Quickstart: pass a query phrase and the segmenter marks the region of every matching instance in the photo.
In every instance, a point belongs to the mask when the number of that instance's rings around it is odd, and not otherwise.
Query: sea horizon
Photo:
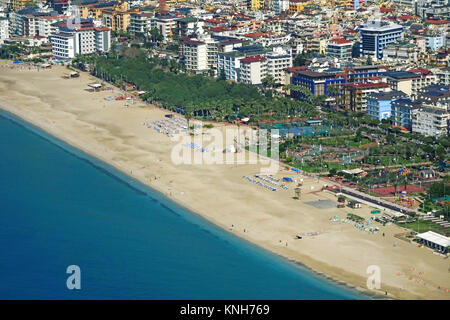
[[[302,265],[279,256],[241,238],[216,225],[114,167],[51,135],[40,128],[5,110],[0,110],[1,131],[0,140],[3,149],[7,144],[10,151],[0,161],[0,170],[11,169],[0,189],[5,197],[2,202],[7,207],[2,209],[3,227],[0,227],[0,236],[3,250],[13,250],[12,255],[0,268],[3,285],[0,294],[1,299],[237,299],[367,299],[368,297],[355,290],[320,276]],[[75,172],[81,175],[72,178],[76,186],[65,186],[55,194],[54,205],[48,204],[39,205],[37,189],[49,191],[52,187],[59,186]],[[82,276],[82,290],[67,290],[65,267],[71,264],[77,265],[77,255]],[[23,197],[32,197],[33,202],[18,204],[18,195],[7,190],[8,178],[18,190],[24,189]],[[62,175],[50,178],[36,189],[37,184],[19,184],[31,176],[38,182],[54,169]],[[39,164],[42,176],[28,169],[21,177],[20,167],[35,166]],[[48,259],[50,267],[46,270],[45,265],[35,252],[43,253]],[[108,199],[112,202],[109,206],[104,203],[108,197],[108,192],[125,198]],[[102,250],[98,257],[92,252],[83,250],[82,243],[93,250]],[[83,189],[72,189],[83,185],[92,176],[97,177]],[[54,210],[55,206],[70,215],[66,219]],[[13,208],[24,208],[18,217],[13,218]],[[30,214],[34,210],[43,215],[42,221]],[[48,159],[36,150],[36,145],[40,146],[39,151],[46,150]],[[25,149],[15,146],[13,142],[25,144]],[[81,244],[75,243],[74,235],[80,236]],[[19,223],[24,223],[29,229],[22,231]],[[95,223],[102,223],[102,231],[95,228]],[[108,223],[108,219],[115,219],[120,225]],[[133,258],[130,266],[124,264],[127,258]],[[69,163],[75,167],[71,170],[62,166]],[[117,204],[124,210],[121,216],[117,209]],[[185,259],[186,270],[178,259]],[[30,262],[38,262],[37,271]],[[69,233],[59,233],[64,226]],[[25,219],[33,217],[35,225]],[[195,247],[200,252],[187,252]],[[146,211],[153,213],[151,217],[144,215]],[[56,219],[52,224],[44,219]],[[117,252],[108,247],[118,246]],[[20,157],[20,166],[14,159]],[[98,192],[98,198],[89,198]],[[41,285],[32,282],[41,279]],[[5,141],[9,137],[14,137],[13,141]],[[12,230],[8,230],[8,217]],[[246,275],[240,279],[239,271]],[[146,271],[146,265],[154,269]],[[215,272],[212,268],[223,267]],[[78,190],[82,195],[72,194]],[[8,195],[17,202],[8,200]],[[100,192],[99,187],[107,189]],[[192,242],[180,242],[187,239]],[[152,261],[152,255],[157,261]]]

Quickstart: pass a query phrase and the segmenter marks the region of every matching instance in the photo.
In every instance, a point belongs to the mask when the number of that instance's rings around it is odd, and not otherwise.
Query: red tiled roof
[[[65,19],[69,17],[67,16],[62,15],[58,16],[39,16],[39,19],[49,20],[60,19]]]
[[[205,43],[200,41],[194,40],[193,40],[187,39],[189,40],[184,40],[183,42],[184,44],[197,45],[205,44]]]
[[[390,8],[380,7],[380,12],[383,13],[388,13],[393,12],[393,9]]]
[[[224,20],[218,19],[212,18],[214,19],[206,19],[203,21],[210,23],[217,24],[226,23],[226,21]]]
[[[401,126],[398,126],[392,125],[392,128],[398,128],[402,130],[403,131],[408,131],[405,127]]]
[[[409,15],[401,15],[403,16],[398,16],[397,19],[402,20],[410,20],[414,19],[414,17]]]
[[[262,32],[257,32],[253,33],[250,33],[242,35],[245,37],[256,38],[261,37],[266,35],[266,33]]]
[[[384,88],[388,88],[389,86],[389,84],[384,82],[381,82],[377,83],[354,83],[346,84],[345,86],[351,87],[357,89],[367,89]]]
[[[258,62],[265,61],[266,59],[265,57],[259,56],[256,56],[252,57],[248,57],[240,59],[241,62],[247,63]]]
[[[430,19],[426,20],[427,23],[439,25],[440,24],[445,24],[450,23],[450,21],[446,20],[435,20]]]
[[[308,67],[306,66],[296,66],[294,67],[289,67],[282,70],[284,70],[291,73],[295,73],[299,71],[304,71],[308,69]]]
[[[328,41],[330,42],[334,42],[338,44],[349,44],[352,42],[341,38],[335,38]]]
[[[234,27],[218,26],[215,27],[210,27],[209,30],[213,32],[232,31],[231,30],[237,29]]]
[[[225,31],[225,27],[223,26],[219,26],[215,27],[211,27],[209,30],[213,32],[218,32]]]
[[[112,30],[110,28],[106,27],[95,27],[94,29],[97,31],[107,31]]]
[[[424,68],[414,68],[407,71],[410,71],[408,72],[419,73],[423,75],[429,75],[433,73],[429,70]]]

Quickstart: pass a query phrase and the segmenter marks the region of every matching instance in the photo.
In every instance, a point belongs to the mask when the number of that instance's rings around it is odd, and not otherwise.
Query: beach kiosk
[[[95,83],[87,85],[95,91],[93,92],[97,92],[102,88],[102,84],[98,83]]]
[[[450,242],[450,238],[432,231],[427,231],[427,232],[419,234],[416,237],[418,238],[419,242],[439,252],[444,254],[449,252]]]
[[[296,187],[294,190],[294,199],[299,200],[301,195],[301,189],[300,187]]]
[[[357,201],[353,200],[352,200],[348,202],[349,207],[353,208],[354,209],[362,208],[361,207],[361,203]]]

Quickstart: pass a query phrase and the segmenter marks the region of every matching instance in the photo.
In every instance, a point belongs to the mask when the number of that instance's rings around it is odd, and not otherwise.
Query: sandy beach
[[[450,299],[450,260],[434,253],[428,249],[395,237],[406,230],[393,225],[378,225],[380,232],[373,234],[360,230],[349,224],[330,221],[331,217],[345,218],[348,213],[354,213],[369,219],[371,208],[365,205],[360,209],[338,208],[336,195],[319,190],[329,182],[299,175],[281,166],[276,178],[288,177],[305,180],[300,201],[293,199],[294,192],[292,186],[273,192],[242,178],[259,173],[261,164],[212,164],[208,165],[174,164],[170,155],[177,142],[143,124],[166,119],[167,111],[139,102],[107,100],[122,94],[119,89],[97,92],[87,92],[88,84],[99,81],[87,73],[81,73],[80,78],[68,79],[61,78],[70,71],[62,66],[46,70],[16,69],[1,67],[9,62],[0,61],[0,107],[37,126],[54,136],[110,164],[230,232],[274,253],[302,264],[336,281],[347,284],[369,294],[398,299]],[[381,273],[381,289],[369,290],[366,285],[368,266],[379,266]],[[216,129],[225,130],[225,125],[214,124]],[[301,240],[294,238],[298,234],[304,235]]]

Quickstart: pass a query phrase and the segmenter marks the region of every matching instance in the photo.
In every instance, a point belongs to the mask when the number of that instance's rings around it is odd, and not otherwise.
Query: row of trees
[[[16,59],[20,57],[24,53],[26,49],[24,45],[18,44],[13,44],[11,45],[6,45],[0,46],[0,58],[3,59]]]
[[[179,72],[182,68],[177,62],[156,58],[148,58],[138,49],[129,48],[121,52],[115,52],[105,55],[78,56],[73,62],[75,66],[82,68],[88,67],[94,75],[107,81],[119,84],[124,82],[134,84],[138,90],[146,91],[144,98],[150,102],[157,102],[163,107],[173,110],[181,109],[197,117],[213,117],[219,120],[227,119],[232,116],[249,116],[255,119],[259,119],[267,117],[282,118],[289,116],[297,116],[312,117],[318,114],[314,107],[309,103],[290,99],[285,97],[269,98],[261,94],[260,90],[253,86],[229,82],[200,75],[195,75]]]

